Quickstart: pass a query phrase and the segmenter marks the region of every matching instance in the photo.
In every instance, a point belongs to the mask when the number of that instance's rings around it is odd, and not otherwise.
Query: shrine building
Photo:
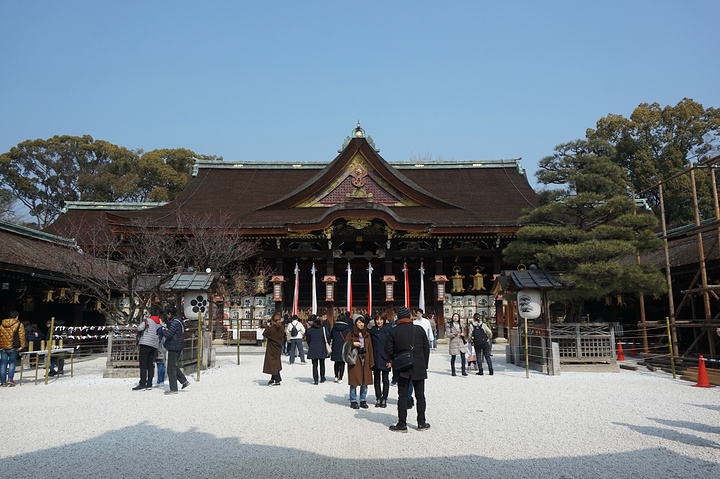
[[[515,237],[522,210],[535,205],[535,195],[519,160],[398,162],[385,160],[359,123],[333,159],[312,162],[197,161],[185,189],[173,202],[142,209],[106,207],[101,209],[70,203],[63,222],[85,215],[104,215],[113,231],[122,232],[138,217],[164,230],[173,230],[179,213],[220,212],[238,226],[246,239],[257,241],[259,248],[252,261],[263,260],[273,271],[266,293],[243,299],[242,304],[230,304],[235,319],[265,319],[274,311],[309,313],[315,303],[331,317],[350,306],[353,312],[388,312],[408,302],[411,310],[424,306],[426,314],[435,313],[439,321],[457,311],[465,318],[477,312],[488,319],[496,316],[491,290],[494,276],[517,266],[504,261],[502,251]]]

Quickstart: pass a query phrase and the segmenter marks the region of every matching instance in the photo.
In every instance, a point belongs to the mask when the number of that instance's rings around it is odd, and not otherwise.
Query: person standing
[[[189,386],[189,382],[178,364],[179,357],[184,347],[184,338],[185,328],[182,320],[177,314],[177,309],[173,306],[168,306],[165,311],[169,318],[168,322],[166,327],[158,328],[157,333],[165,338],[165,347],[168,351],[166,367],[170,390],[164,392],[166,395],[178,393],[178,380],[182,385],[182,390]]]
[[[416,318],[413,323],[422,327],[425,332],[430,348],[432,345],[434,334],[429,320],[423,316],[425,312],[421,309],[416,310]]]
[[[284,330],[282,322],[282,317],[279,313],[275,313],[272,317],[270,323],[263,329],[263,336],[266,340],[266,348],[263,367],[263,373],[272,375],[268,385],[273,386],[279,386],[282,379],[280,373],[282,366],[281,356],[282,352],[282,343],[285,336]]]
[[[312,362],[313,376],[314,384],[325,383],[325,359],[327,355],[326,343],[326,331],[320,319],[316,315],[312,314],[308,319],[309,328],[306,333],[306,339],[308,346],[308,357]]]
[[[305,329],[302,323],[296,315],[294,315],[286,327],[286,335],[290,350],[289,364],[294,364],[296,350],[299,352],[301,364],[306,364],[302,339],[305,333]]]
[[[372,368],[376,401],[375,407],[385,408],[387,405],[387,399],[389,392],[389,374],[391,366],[391,361],[386,355],[385,350],[385,346],[389,332],[393,328],[388,324],[386,313],[376,315],[375,324],[370,330],[370,334],[372,342],[374,358],[374,367]]]
[[[15,386],[14,375],[16,367],[17,355],[23,348],[25,344],[25,329],[19,320],[17,311],[10,311],[7,318],[4,319],[0,325],[0,387]]]
[[[166,352],[164,348],[162,339],[158,335],[158,340],[159,344],[156,357],[155,362],[157,366],[157,376],[156,387],[163,387],[166,375]],[[158,327],[163,327],[166,323],[166,319],[164,316],[160,316],[161,323]]]
[[[332,345],[331,358],[334,364],[334,382],[337,383],[341,382],[343,378],[345,369],[345,364],[342,355],[343,347],[347,336],[350,331],[350,327],[344,314],[340,314],[338,318],[335,322],[331,331],[331,341]]]
[[[456,376],[455,362],[457,354],[461,356],[461,370],[462,376],[467,376],[465,361],[466,340],[464,334],[463,328],[460,322],[460,318],[458,314],[454,313],[451,318],[451,320],[446,327],[446,336],[448,339],[449,349],[449,353],[451,357],[451,372],[452,376]]]
[[[489,375],[494,375],[493,365],[491,357],[492,347],[492,332],[488,326],[484,322],[480,321],[480,326],[474,328],[470,339],[473,343],[477,360],[478,369],[477,375],[483,375],[483,368],[481,354],[483,355],[488,366]]]
[[[397,312],[398,316],[397,326],[390,331],[387,339],[385,348],[386,356],[394,361],[400,352],[412,350],[412,367],[407,371],[397,371],[394,364],[393,371],[397,378],[398,386],[398,424],[390,425],[389,430],[397,432],[407,432],[407,416],[408,392],[409,384],[412,383],[414,388],[417,407],[417,429],[421,431],[429,429],[430,425],[426,420],[426,402],[424,391],[430,353],[430,347],[422,327],[413,324],[410,312],[406,307],[400,307]]]
[[[437,321],[435,315],[436,314],[430,314],[428,320],[430,323],[433,336],[432,343],[432,349],[437,349]]]
[[[158,306],[151,306],[150,317],[141,322],[137,327],[137,331],[141,334],[139,342],[139,353],[140,383],[132,390],[151,390],[153,380],[155,365],[155,361],[160,343],[159,337],[157,333],[157,329],[161,323],[159,316],[161,311]]]
[[[372,381],[372,368],[374,365],[374,360],[372,342],[370,336],[365,327],[366,319],[363,315],[357,314],[355,316],[353,329],[347,336],[345,341],[350,343],[358,350],[357,359],[354,365],[348,364],[348,383],[350,387],[349,396],[352,409],[368,408],[366,398],[368,386]],[[360,386],[360,396],[358,405],[357,387]]]

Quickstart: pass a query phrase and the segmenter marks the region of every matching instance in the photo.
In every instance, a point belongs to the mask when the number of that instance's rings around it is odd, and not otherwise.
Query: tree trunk
[[[578,299],[570,301],[566,308],[566,315],[565,322],[582,322],[584,319],[584,300]]]

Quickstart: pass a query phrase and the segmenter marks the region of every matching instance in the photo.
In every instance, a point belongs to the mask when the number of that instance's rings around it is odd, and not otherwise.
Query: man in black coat
[[[386,355],[394,361],[399,353],[412,349],[413,362],[410,370],[403,372],[394,370],[398,386],[398,423],[389,427],[391,431],[407,432],[407,424],[408,388],[411,380],[414,388],[417,407],[417,414],[418,430],[426,430],[430,428],[430,424],[425,421],[426,403],[424,392],[424,382],[426,378],[430,352],[428,340],[423,328],[413,324],[410,311],[405,307],[400,307],[397,312],[398,318],[396,327],[391,330],[387,339],[385,349]]]

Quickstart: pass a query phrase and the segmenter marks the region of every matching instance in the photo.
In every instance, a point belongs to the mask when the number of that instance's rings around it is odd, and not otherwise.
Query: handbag
[[[350,341],[344,343],[342,353],[342,355],[344,362],[353,367],[356,364],[358,356],[358,351]]]
[[[323,334],[325,342],[326,349],[326,353],[327,353],[326,357],[330,357],[332,351],[332,347],[327,340],[326,330],[323,326]]]
[[[396,372],[401,373],[409,371],[413,368],[413,352],[414,346],[415,328],[413,327],[412,339],[409,350],[405,350],[398,353],[393,360],[392,365]]]

